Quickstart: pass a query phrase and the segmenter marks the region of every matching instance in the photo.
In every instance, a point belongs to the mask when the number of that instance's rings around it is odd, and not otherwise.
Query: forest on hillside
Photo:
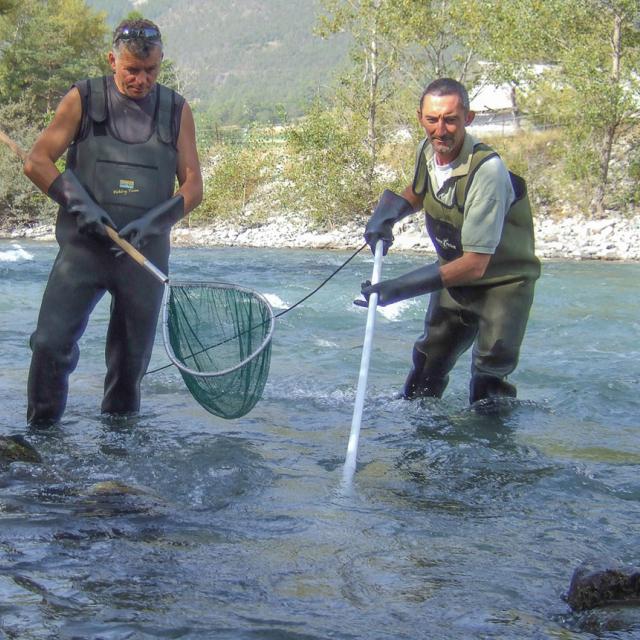
[[[526,178],[537,209],[559,215],[576,210],[603,217],[611,209],[634,215],[640,201],[640,78],[640,8],[635,0],[465,0],[461,2],[413,0],[319,0],[315,5],[300,0],[239,0],[225,4],[208,0],[196,3],[150,0],[137,6],[162,23],[168,41],[162,81],[184,91],[194,106],[206,179],[205,198],[194,219],[205,223],[222,216],[237,216],[270,185],[287,185],[270,196],[271,205],[301,211],[324,227],[368,214],[383,188],[401,188],[410,176],[414,148],[422,134],[415,122],[416,103],[426,79],[448,75],[464,82],[471,92],[486,83],[508,84],[514,99],[509,109],[524,127],[512,137],[491,140],[512,169]],[[0,130],[27,149],[40,129],[50,121],[57,102],[75,79],[106,72],[105,58],[116,5],[126,11],[128,2],[112,3],[109,16],[82,0],[0,0]],[[26,181],[14,156],[5,146],[0,147],[0,225],[32,224],[53,212],[46,199]],[[193,73],[172,52],[170,43],[191,41],[194,52],[214,49],[210,36],[217,29],[221,34],[216,61],[194,54],[191,64],[201,72],[227,73],[212,95],[218,95],[225,85],[238,88],[239,95],[228,94],[228,108],[213,98],[188,96]],[[311,70],[311,61],[302,53],[315,46],[338,50],[347,42],[349,54],[322,77],[323,92],[297,85],[293,69],[277,60],[292,60]],[[261,71],[260,104],[246,102],[255,69]],[[298,108],[287,107],[283,86],[293,92]],[[305,7],[308,31],[302,29],[296,8]]]

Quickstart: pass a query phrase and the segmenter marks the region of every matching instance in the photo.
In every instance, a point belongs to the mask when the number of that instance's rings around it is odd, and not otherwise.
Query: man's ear
[[[115,70],[115,65],[116,59],[115,55],[113,51],[108,52],[108,60],[109,64],[114,72]]]
[[[470,125],[473,121],[476,115],[474,111],[469,110],[466,115],[465,120],[465,126],[466,126]]]

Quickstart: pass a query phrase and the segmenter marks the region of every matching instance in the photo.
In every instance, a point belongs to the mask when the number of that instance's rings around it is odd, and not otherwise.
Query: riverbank
[[[618,214],[613,214],[597,221],[578,214],[560,219],[545,217],[535,217],[536,252],[541,259],[640,261],[640,217],[628,218]],[[184,224],[173,230],[172,238],[175,246],[226,246],[352,250],[362,244],[363,225],[352,223],[327,231],[316,231],[302,216],[288,215],[279,215],[268,218],[264,224],[257,226],[232,225],[226,222],[213,226],[188,226]],[[433,254],[432,244],[424,229],[424,224],[421,215],[416,215],[396,226],[394,250]],[[47,241],[54,241],[53,225],[43,225],[14,230],[0,234],[5,239],[33,239]]]

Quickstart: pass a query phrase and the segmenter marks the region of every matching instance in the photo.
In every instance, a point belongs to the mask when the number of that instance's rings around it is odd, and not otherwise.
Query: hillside
[[[113,25],[131,10],[136,9],[159,24],[164,33],[167,56],[176,63],[184,83],[183,91],[191,101],[202,101],[223,121],[267,120],[275,114],[277,105],[283,105],[289,115],[298,115],[309,100],[331,82],[336,70],[346,60],[348,45],[346,37],[336,37],[326,41],[312,34],[319,6],[317,0],[147,0],[142,2],[126,0],[88,0],[88,4],[107,13],[108,20]]]

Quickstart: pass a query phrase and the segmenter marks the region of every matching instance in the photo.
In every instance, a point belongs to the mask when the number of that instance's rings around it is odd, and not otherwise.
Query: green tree
[[[367,173],[369,181],[373,179],[378,158],[379,149],[382,142],[380,129],[381,111],[395,91],[394,77],[399,67],[399,43],[401,39],[403,24],[404,3],[397,0],[322,0],[322,5],[326,13],[319,17],[318,33],[324,37],[346,31],[350,32],[353,42],[351,53],[352,68],[340,77],[337,101],[354,113],[354,119],[363,119],[366,123],[366,137],[365,142],[369,157]]]
[[[0,17],[10,13],[16,8],[18,4],[18,0],[0,0]]]
[[[20,3],[4,0],[0,0],[0,45],[0,129],[24,149],[29,149],[38,132],[51,116],[53,108],[75,80],[107,70],[105,38],[107,29],[102,16],[88,9],[82,0],[24,0]],[[53,213],[55,207],[22,174],[21,162],[4,143],[0,151],[0,225],[23,224],[47,217]]]
[[[83,0],[51,0],[44,2],[37,0],[25,0],[21,6],[10,36],[6,40],[0,64],[0,100],[7,102],[25,101],[35,113],[43,113],[52,110],[71,84],[80,78],[103,73],[107,68],[105,52],[107,28],[103,16],[88,8]]]
[[[352,42],[350,67],[340,78],[332,103],[333,108],[353,128],[352,135],[364,127],[362,139],[368,156],[367,171],[364,178],[371,186],[366,201],[371,202],[376,194],[376,176],[380,162],[399,128],[412,127],[417,137],[422,134],[414,115],[419,95],[426,84],[436,77],[451,76],[467,83],[475,84],[476,72],[474,41],[481,35],[475,21],[482,0],[464,0],[460,2],[445,0],[322,0],[321,4],[325,13],[320,16],[317,32],[324,37],[341,32],[349,32]],[[357,189],[356,192],[366,193],[366,189]]]
[[[604,209],[614,144],[633,126],[637,126],[639,87],[637,71],[640,65],[640,4],[635,0],[489,0],[480,18],[485,35],[483,53],[493,64],[489,74],[495,79],[512,81],[521,88],[525,103],[540,119],[560,124],[566,129],[567,168],[577,178],[584,178],[591,186],[589,208],[592,213],[601,214]],[[533,67],[537,63],[544,63],[543,67]]]
[[[420,89],[430,80],[441,77],[452,77],[467,85],[470,90],[478,79],[477,53],[482,36],[478,15],[482,12],[484,0],[404,0],[405,7],[405,40],[408,44],[403,53],[403,65],[412,70],[418,76]]]

